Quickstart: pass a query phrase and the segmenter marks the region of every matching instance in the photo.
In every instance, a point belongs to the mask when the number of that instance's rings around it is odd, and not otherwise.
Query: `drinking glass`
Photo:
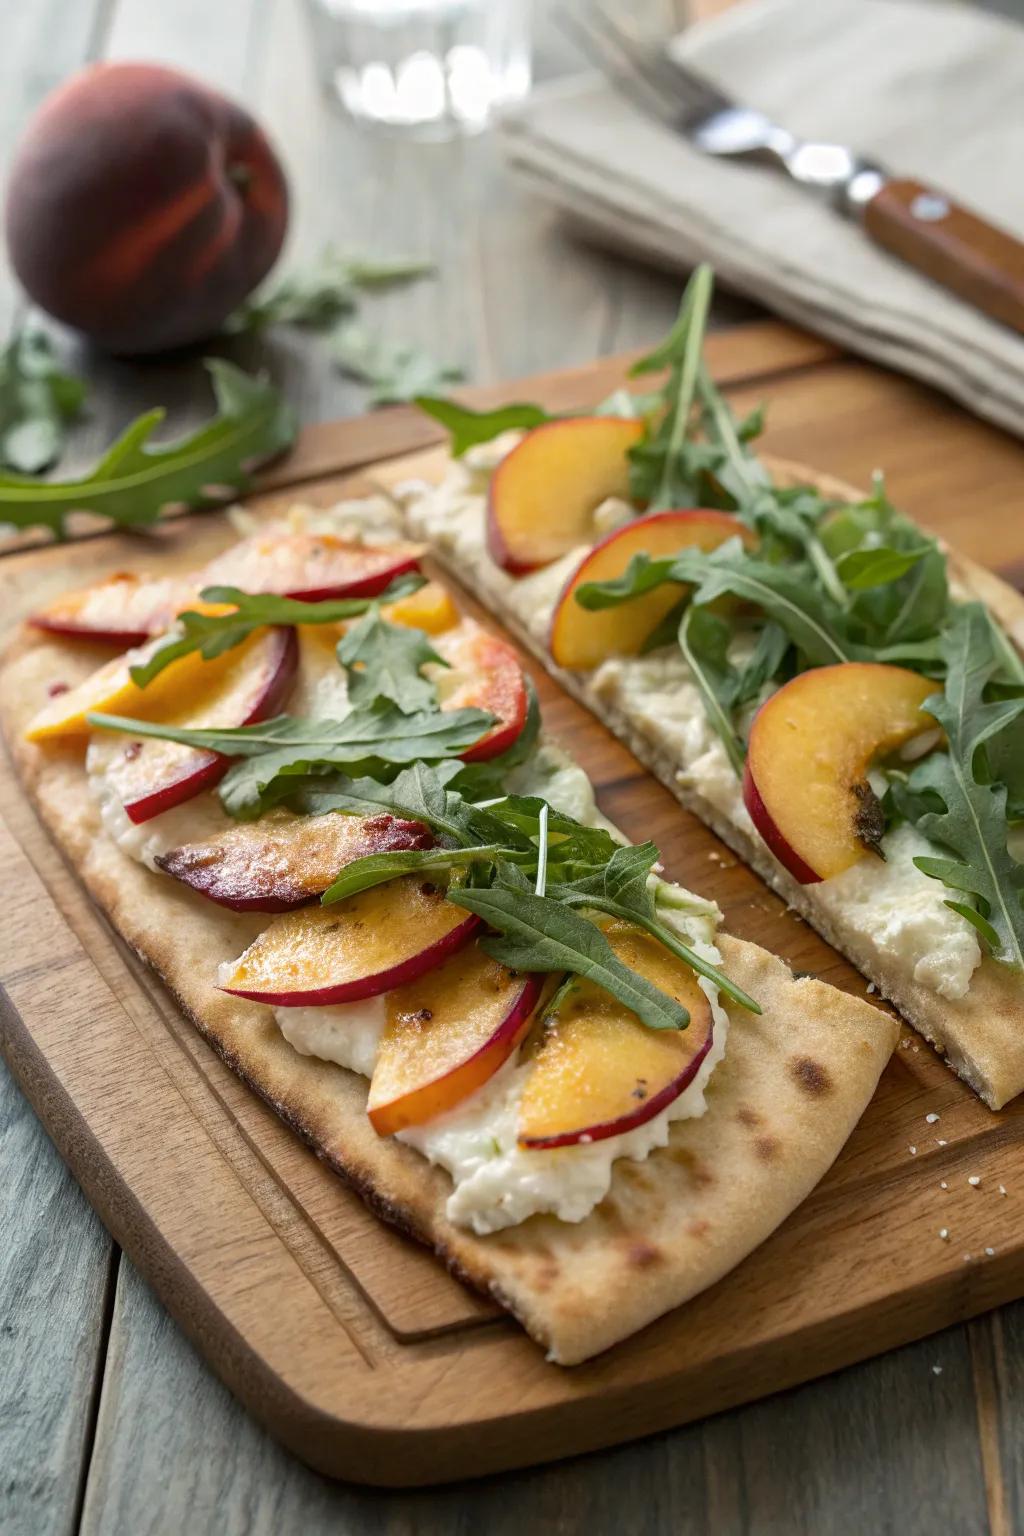
[[[324,84],[356,119],[423,137],[444,138],[485,128],[499,106],[522,98],[529,91],[531,76],[529,33],[531,0],[307,0],[318,67]]]

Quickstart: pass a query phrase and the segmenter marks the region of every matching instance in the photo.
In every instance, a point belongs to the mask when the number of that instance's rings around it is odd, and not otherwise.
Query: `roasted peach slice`
[[[329,906],[304,909],[279,916],[236,961],[220,968],[219,984],[224,991],[252,1000],[287,1007],[343,1003],[370,997],[410,982],[441,963],[469,940],[480,920],[446,901],[441,891],[415,877],[403,877]]]
[[[163,633],[180,610],[188,606],[195,594],[191,583],[181,578],[146,578],[130,572],[119,572],[94,586],[64,594],[28,620],[33,627],[68,637],[120,645],[126,648],[144,643],[147,638]]]
[[[745,804],[757,829],[775,856],[801,884],[829,879],[855,864],[877,841],[880,830],[877,803],[866,778],[869,766],[920,734],[936,730],[935,721],[921,709],[925,699],[939,691],[939,684],[910,670],[885,664],[852,662],[814,669],[799,675],[772,695],[756,714],[750,733],[743,788]]]
[[[542,989],[541,977],[517,975],[488,957],[478,945],[471,945],[418,979],[388,993],[386,1023],[371,1084],[367,1108],[370,1120],[381,1136],[426,1122],[449,1110],[482,1086],[512,1053],[528,1029]]]
[[[445,587],[437,582],[429,581],[417,591],[382,606],[382,616],[389,622],[420,629],[431,635],[438,635],[458,624],[460,615],[453,599]]]
[[[514,574],[522,574],[557,559],[593,539],[593,513],[607,497],[629,495],[627,450],[640,440],[645,426],[640,420],[599,416],[573,418],[547,423],[530,431],[499,465],[491,479],[487,519],[488,549],[495,563]]]
[[[328,888],[345,865],[371,854],[432,846],[433,837],[424,825],[385,814],[366,818],[339,814],[296,816],[275,811],[256,822],[235,825],[205,842],[180,846],[155,859],[160,868],[212,902],[232,909],[280,912],[312,902]]]
[[[298,646],[294,628],[256,630],[242,645],[227,653],[215,679],[201,678],[194,697],[177,701],[178,708],[148,709],[146,717],[180,727],[232,727],[254,723],[275,714],[288,698],[298,667]],[[134,739],[114,735],[103,745],[107,786],[121,801],[131,822],[143,823],[218,783],[228,769],[230,760],[214,752],[154,738]],[[173,670],[174,662],[150,687]]]
[[[447,711],[472,707],[483,709],[495,716],[495,722],[478,742],[461,754],[464,761],[480,761],[494,757],[508,749],[519,736],[525,724],[529,700],[525,677],[516,650],[508,643],[469,619],[437,638],[435,650],[449,665],[444,669],[437,669],[436,678],[440,707]]]
[[[643,553],[655,558],[669,557],[687,548],[710,551],[737,534],[749,546],[756,542],[753,532],[729,513],[707,509],[681,509],[653,513],[615,529],[590,550],[565,585],[553,613],[549,637],[549,650],[556,665],[575,670],[593,669],[613,654],[634,655],[683,594],[683,585],[665,584],[614,608],[587,611],[576,600],[576,592],[583,583],[609,581],[624,574],[634,556]]]
[[[710,1003],[692,971],[654,940],[628,923],[614,922],[604,932],[620,961],[687,1008],[691,1019],[686,1029],[657,1031],[644,1026],[630,1010],[594,984],[577,978],[545,1021],[545,1026],[520,1103],[518,1141],[523,1148],[546,1149],[596,1141],[628,1132],[659,1114],[689,1086],[713,1043],[713,1018]]]
[[[422,545],[396,542],[382,545],[368,545],[347,541],[327,533],[287,533],[270,528],[235,545],[210,562],[196,579],[197,588],[226,584],[252,594],[269,593],[306,601],[377,596],[397,577],[416,569],[424,550]]]
[[[24,731],[26,739],[39,741],[60,737],[86,737],[90,730],[86,716],[92,712],[128,715],[149,719],[165,719],[192,700],[200,699],[220,685],[222,679],[231,670],[233,651],[211,661],[205,661],[197,651],[180,657],[164,669],[143,689],[131,678],[131,668],[148,658],[163,641],[162,635],[148,645],[129,654],[113,658],[74,687],[53,697],[33,717]]]

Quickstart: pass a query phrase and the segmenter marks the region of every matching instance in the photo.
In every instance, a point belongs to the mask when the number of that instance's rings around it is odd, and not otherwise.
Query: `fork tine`
[[[731,101],[715,87],[687,66],[679,63],[668,55],[663,44],[647,42],[636,37],[614,18],[599,1],[591,6],[593,19],[577,16],[572,19],[580,23],[579,31],[589,37],[592,53],[602,44],[604,58],[612,49],[624,67],[617,72],[620,79],[628,74],[640,80],[647,91],[656,95],[662,115],[668,115],[674,121],[705,118],[732,105]]]
[[[564,30],[575,38],[614,86],[633,101],[642,110],[671,123],[679,118],[679,103],[649,74],[638,67],[630,50],[623,47],[617,32],[599,25],[590,17],[564,6],[557,10],[557,20]]]

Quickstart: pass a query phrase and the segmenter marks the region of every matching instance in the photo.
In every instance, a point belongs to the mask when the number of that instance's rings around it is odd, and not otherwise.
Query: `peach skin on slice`
[[[627,450],[639,441],[644,431],[643,421],[600,416],[571,418],[543,424],[531,430],[497,467],[491,479],[487,515],[488,548],[494,562],[512,574],[522,574],[560,558],[578,546],[593,541],[593,513],[605,498],[629,495]]]
[[[367,1106],[369,1118],[379,1134],[388,1135],[425,1122],[449,1110],[483,1085],[511,1054],[528,1029],[542,991],[543,977],[517,975],[488,957],[478,945],[471,945],[412,982],[388,993],[387,1018],[372,1079]]]
[[[421,823],[404,820],[385,813],[371,817],[343,815],[293,816],[283,812],[272,812],[256,822],[237,824],[207,841],[178,847],[156,858],[157,866],[212,902],[234,910],[280,912],[312,902],[331,885],[344,865],[371,854],[432,846],[433,836]]]
[[[229,727],[247,725],[270,717],[283,706],[294,682],[298,664],[298,643],[294,628],[259,629],[223,658],[227,663],[212,679],[202,678],[193,698],[173,700],[178,707],[147,711],[147,718],[182,727]],[[229,767],[229,759],[214,752],[155,738],[140,740],[103,732],[104,776],[132,822],[141,824],[218,783]],[[172,671],[177,662],[158,675],[155,683]]]
[[[436,668],[439,707],[447,711],[473,707],[489,711],[495,718],[495,723],[476,743],[461,754],[464,761],[482,761],[498,755],[508,749],[519,736],[525,724],[529,701],[525,677],[517,652],[510,644],[468,618],[438,638],[434,650],[449,664],[446,669]]]
[[[634,555],[643,553],[655,558],[670,557],[688,547],[710,551],[737,534],[749,548],[757,542],[753,533],[733,515],[712,509],[681,509],[652,513],[614,530],[590,550],[565,585],[553,613],[548,645],[555,664],[573,670],[592,669],[612,655],[637,655],[646,640],[684,592],[682,584],[665,584],[635,599],[610,609],[586,610],[575,599],[576,590],[584,583],[612,580],[624,574]]]
[[[345,1003],[373,996],[408,983],[438,965],[470,939],[480,920],[446,901],[442,891],[410,875],[367,890],[334,905],[303,909],[279,916],[237,960],[222,967],[217,983],[226,992],[256,1001],[287,1007]]]
[[[397,577],[416,569],[425,547],[419,544],[393,542],[380,545],[367,545],[345,540],[328,533],[292,533],[270,528],[236,544],[212,560],[196,578],[197,589],[215,585],[228,585],[252,594],[275,594],[306,601],[377,596]]]
[[[814,883],[837,875],[860,860],[878,838],[877,807],[866,777],[868,766],[920,734],[938,729],[934,720],[920,707],[941,685],[912,671],[888,664],[851,662],[814,669],[797,676],[768,699],[755,716],[750,733],[743,785],[744,800],[755,826],[775,856],[800,883]]]
[[[144,643],[147,638],[164,633],[178,613],[195,598],[194,584],[183,578],[146,578],[131,572],[117,572],[104,581],[88,588],[65,593],[42,610],[30,616],[28,622],[35,628],[72,638],[119,645],[126,648]]]
[[[687,1008],[691,1019],[684,1030],[651,1030],[620,1002],[589,981],[576,979],[545,1019],[545,1026],[520,1103],[518,1141],[523,1148],[546,1149],[596,1141],[622,1134],[652,1119],[676,1099],[694,1078],[713,1041],[713,1017],[710,1003],[693,972],[659,943],[631,925],[617,920],[603,931],[620,961]]]

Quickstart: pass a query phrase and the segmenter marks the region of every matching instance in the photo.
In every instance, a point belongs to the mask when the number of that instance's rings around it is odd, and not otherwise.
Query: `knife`
[[[656,116],[708,155],[761,162],[772,166],[846,216],[857,221],[873,241],[996,320],[1024,334],[1024,243],[934,187],[915,179],[892,176],[882,166],[843,145],[802,140],[761,113],[732,100],[688,65],[671,56],[663,44],[642,40],[627,31],[598,4],[584,10],[560,11],[560,20],[594,58],[609,80],[648,114]]]

